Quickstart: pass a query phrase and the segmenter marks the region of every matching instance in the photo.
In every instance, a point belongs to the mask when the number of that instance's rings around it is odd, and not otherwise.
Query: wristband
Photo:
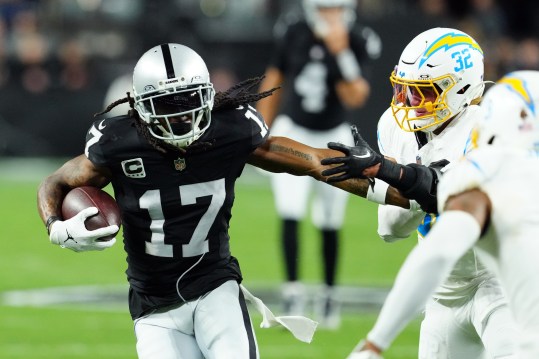
[[[380,204],[386,204],[386,195],[389,185],[385,182],[380,180],[372,182],[371,185],[369,185],[366,197],[368,201],[374,202]]]
[[[61,220],[61,217],[57,216],[51,216],[47,219],[46,224],[46,228],[49,235],[50,235],[50,228],[53,222],[54,223],[56,221]]]
[[[348,48],[338,53],[335,57],[338,67],[344,80],[349,81],[353,81],[361,76],[361,68],[353,52]]]
[[[401,170],[404,166],[387,159],[383,158],[378,172],[376,177],[386,182],[393,187],[401,190]]]

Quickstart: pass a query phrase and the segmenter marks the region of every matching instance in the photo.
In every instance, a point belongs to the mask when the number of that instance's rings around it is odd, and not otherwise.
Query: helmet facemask
[[[175,88],[168,91],[154,92],[140,96],[140,100],[136,98],[136,108],[143,120],[147,123],[150,134],[156,138],[176,147],[184,149],[200,137],[209,126],[211,121],[211,109],[213,105],[214,91],[212,84],[189,86],[185,88]]]
[[[456,82],[450,74],[435,79],[415,80],[413,81],[397,77],[395,70],[390,77],[393,89],[393,97],[391,103],[392,114],[402,129],[409,132],[422,131],[430,132],[439,127],[440,124],[452,117],[452,113],[446,101],[446,94],[455,86]]]

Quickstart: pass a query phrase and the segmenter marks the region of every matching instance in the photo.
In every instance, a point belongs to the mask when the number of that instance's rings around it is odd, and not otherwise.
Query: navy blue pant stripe
[[[162,52],[163,56],[168,79],[176,77],[173,65],[170,49],[168,44],[162,44],[161,47]]]
[[[257,350],[254,336],[249,314],[247,309],[246,300],[240,287],[239,294],[239,301],[244,321],[244,325],[247,333],[249,345],[249,359],[257,359]]]

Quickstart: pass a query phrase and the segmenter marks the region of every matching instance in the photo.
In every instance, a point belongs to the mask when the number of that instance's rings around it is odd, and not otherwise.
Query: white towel
[[[275,316],[266,306],[263,301],[253,295],[242,285],[239,285],[246,299],[250,301],[262,315],[263,319],[260,325],[261,328],[268,328],[280,325],[287,329],[294,335],[294,337],[303,342],[309,343],[311,342],[318,323],[308,318],[301,316]]]

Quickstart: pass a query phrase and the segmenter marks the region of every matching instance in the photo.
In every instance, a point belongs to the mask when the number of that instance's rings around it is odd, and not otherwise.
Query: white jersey
[[[467,158],[450,171],[441,183],[439,189],[439,206],[442,206],[450,195],[472,188],[478,188],[487,194],[492,204],[489,228],[486,234],[479,240],[475,246],[482,262],[494,273],[498,276],[508,298],[508,303],[521,332],[521,347],[534,354],[530,358],[539,358],[539,288],[537,276],[539,272],[539,189],[539,157],[537,153],[520,150],[510,150],[491,147],[484,147],[473,151]]]
[[[451,163],[445,169],[450,168],[462,158],[470,148],[470,134],[477,116],[483,116],[483,111],[479,106],[471,105],[451,122],[447,126],[438,136],[431,133],[420,133],[426,137],[421,141],[415,133],[403,131],[397,124],[389,108],[383,115],[378,124],[378,143],[380,152],[384,155],[393,158],[400,164],[416,163],[429,166],[432,162],[445,159]],[[435,299],[453,300],[472,296],[481,282],[492,276],[478,260],[474,250],[470,250],[458,261],[450,275],[434,295]],[[387,233],[383,235],[381,232],[397,233],[396,238],[405,238],[416,228],[420,240],[427,234],[435,220],[437,216],[418,211],[405,210],[391,206],[380,206],[378,219],[380,235],[387,238]],[[403,218],[407,219],[405,224]]]

